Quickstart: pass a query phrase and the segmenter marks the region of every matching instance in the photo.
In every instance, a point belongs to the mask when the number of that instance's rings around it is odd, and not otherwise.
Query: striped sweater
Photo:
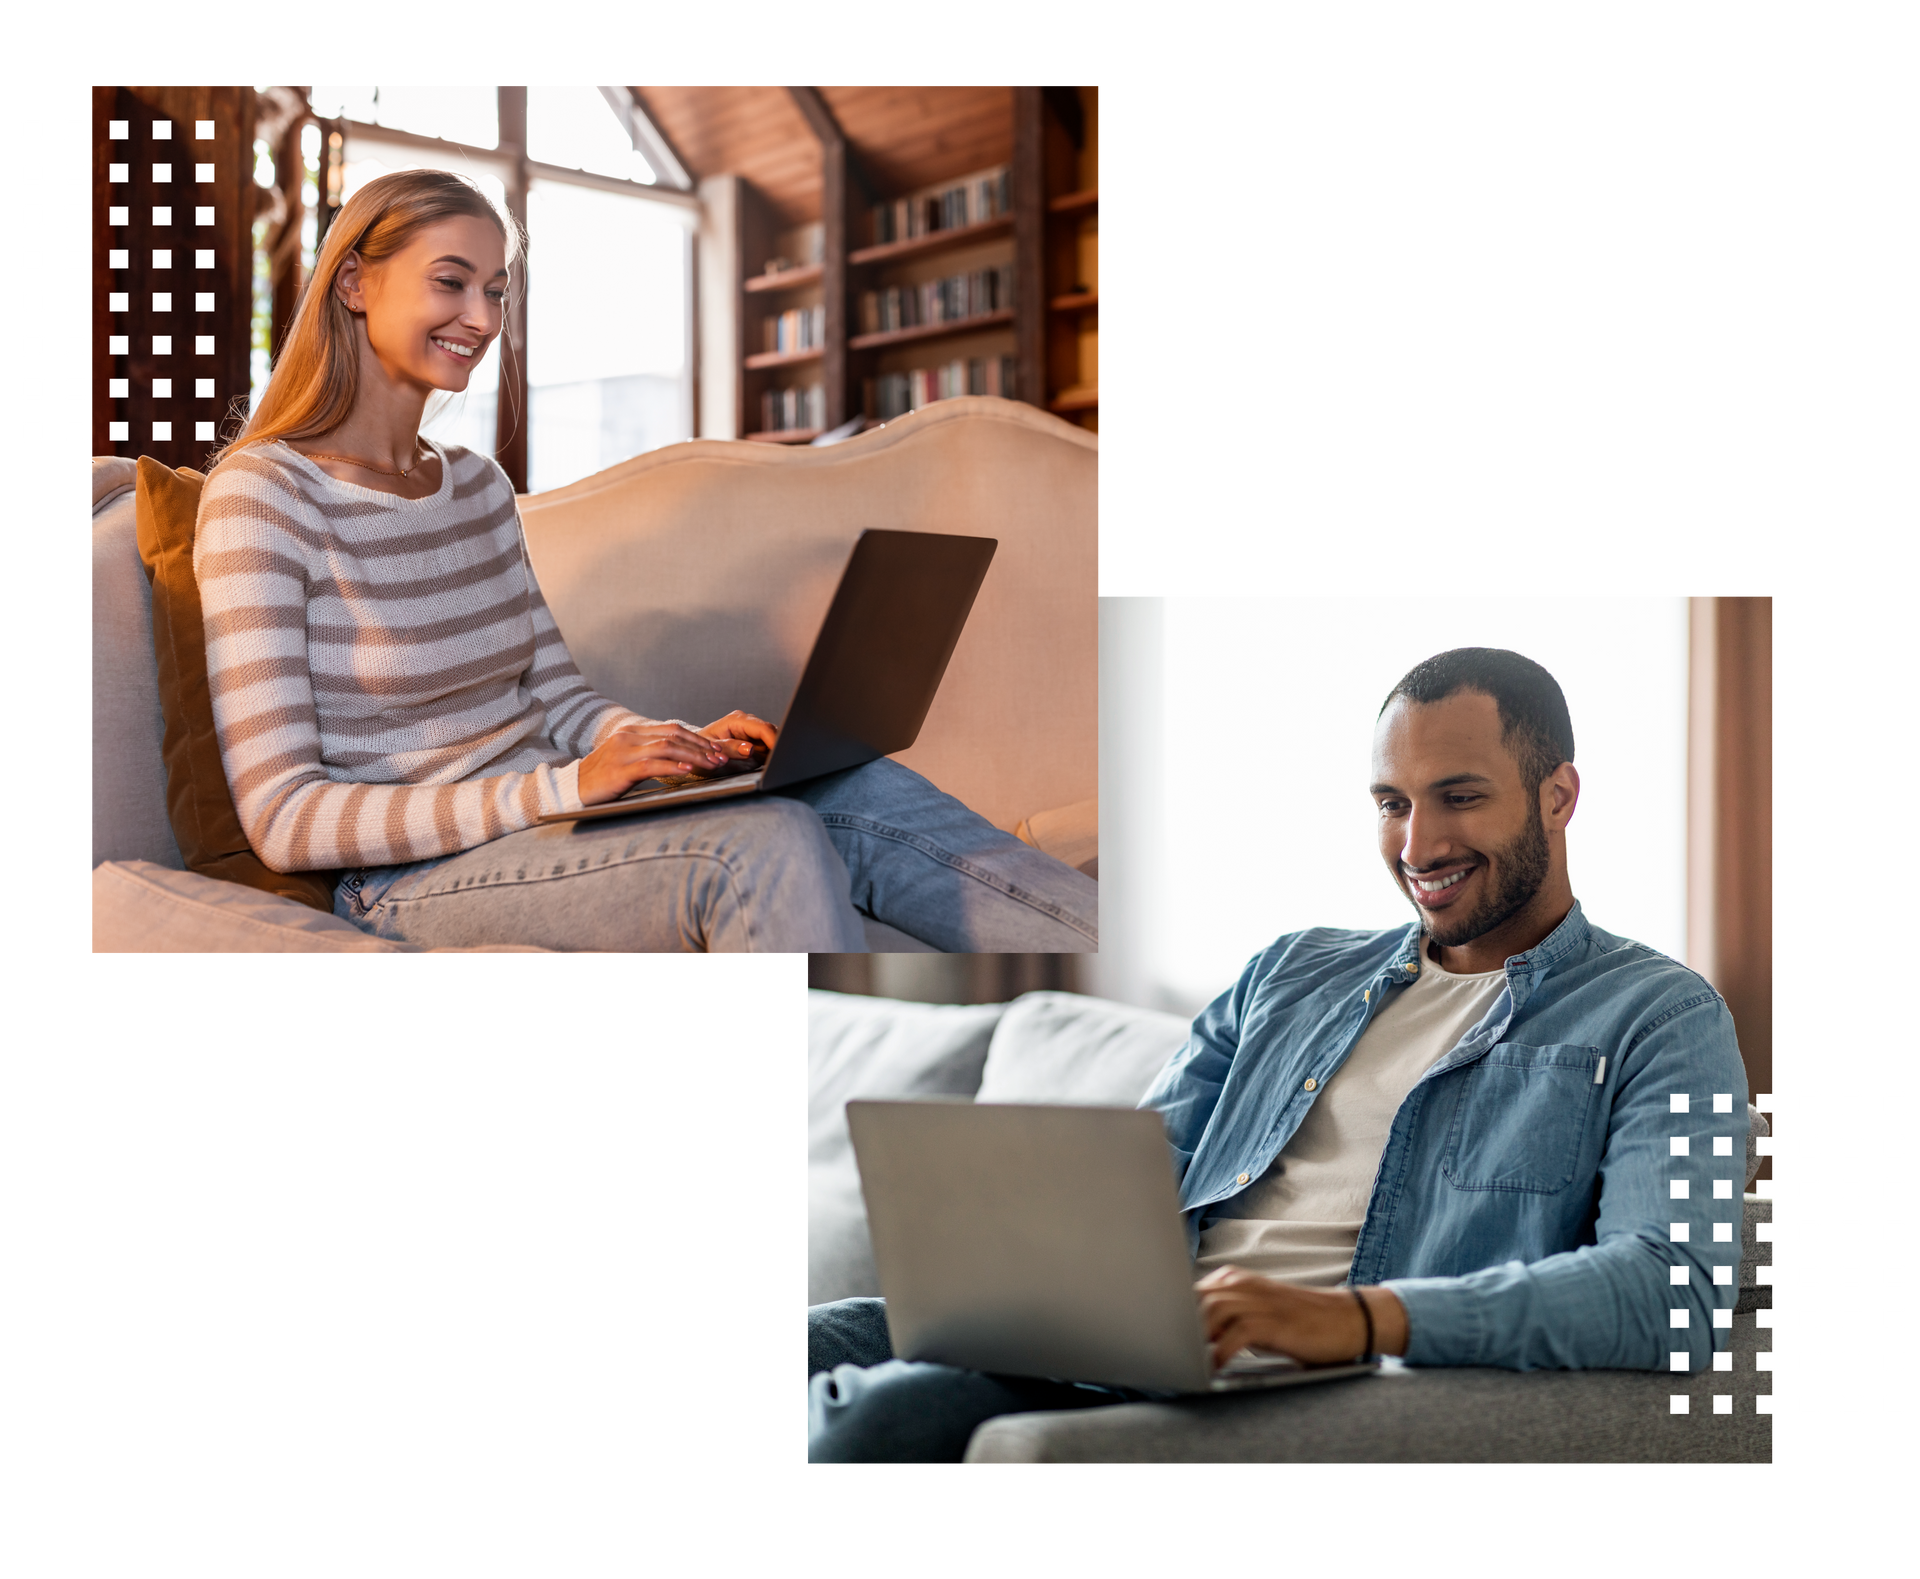
[[[389,865],[457,852],[529,826],[541,813],[579,809],[578,761],[614,730],[647,720],[590,690],[576,668],[531,574],[511,483],[494,459],[437,443],[442,475],[437,494],[413,501],[339,481],[281,441],[248,447],[214,470],[202,491],[193,562],[203,609],[213,715],[223,764],[242,826],[260,859],[280,872]]]

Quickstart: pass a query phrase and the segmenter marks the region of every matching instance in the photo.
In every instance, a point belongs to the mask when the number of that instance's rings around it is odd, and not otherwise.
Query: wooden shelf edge
[[[1059,214],[1079,212],[1097,207],[1097,187],[1087,190],[1064,194],[1051,200],[1048,205],[1049,212]]]
[[[1077,386],[1062,391],[1048,403],[1048,410],[1058,413],[1094,409],[1098,406],[1097,386]]]
[[[810,443],[823,430],[816,428],[789,430],[770,430],[751,432],[745,435],[746,440],[756,442],[794,444]]]
[[[791,289],[819,282],[823,277],[824,267],[821,263],[796,267],[778,274],[757,276],[745,280],[744,290],[751,293]]]
[[[1098,291],[1069,293],[1053,297],[1049,304],[1050,310],[1062,312],[1089,310],[1097,308],[1098,302]]]
[[[848,264],[854,266],[895,261],[959,247],[1012,234],[1013,216],[1005,215],[992,220],[956,229],[937,231],[918,237],[856,249],[848,254]]]
[[[748,371],[797,364],[821,359],[825,353],[823,347],[794,352],[764,352],[751,355],[744,359],[744,366]]]
[[[851,338],[848,343],[848,350],[864,350],[923,341],[1011,324],[1014,316],[1012,309],[1002,309],[991,313],[929,325],[922,325],[900,330],[861,335]]]

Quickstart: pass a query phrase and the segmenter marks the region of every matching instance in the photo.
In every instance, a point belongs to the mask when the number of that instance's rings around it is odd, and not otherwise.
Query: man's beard
[[[1474,911],[1457,919],[1445,912],[1437,914],[1415,906],[1426,934],[1444,948],[1465,945],[1493,931],[1524,909],[1541,889],[1549,872],[1549,848],[1543,822],[1536,804],[1535,813],[1515,839],[1492,855],[1492,866],[1502,874],[1497,888],[1487,893]]]

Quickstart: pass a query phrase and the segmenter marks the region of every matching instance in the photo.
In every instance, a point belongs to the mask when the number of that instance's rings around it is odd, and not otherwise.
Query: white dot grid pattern
[[[72,404],[88,399],[88,377],[61,374],[61,397]],[[61,161],[62,184],[87,185],[91,175],[85,158]],[[60,263],[68,273],[87,273],[87,246],[64,246]],[[83,144],[89,138],[87,117],[64,117],[60,129],[68,143]],[[21,375],[21,400],[47,400],[46,375]],[[74,316],[89,312],[88,289],[61,291],[61,308]],[[21,228],[46,230],[46,204],[21,204]],[[67,332],[61,341],[66,357],[83,360],[90,351],[87,334]],[[45,248],[21,248],[22,273],[44,273],[48,264]],[[45,332],[21,332],[21,358],[46,356]],[[60,425],[66,442],[89,442],[85,417],[64,417]],[[64,204],[65,229],[84,232],[88,226],[87,204]],[[46,443],[46,419],[21,419],[21,442]],[[21,141],[46,141],[46,120],[21,116]],[[46,161],[23,161],[22,182],[47,183]],[[108,333],[108,355],[129,355],[134,334]],[[108,378],[108,400],[124,400],[132,395],[131,378]],[[129,181],[132,158],[109,162],[108,185]],[[175,182],[172,158],[148,160],[156,181]],[[108,291],[108,312],[131,312],[131,291]],[[153,355],[174,355],[173,334],[155,334],[148,339]],[[151,438],[168,441],[176,430],[172,420],[155,418],[150,425]],[[150,293],[154,314],[175,311],[172,291]],[[149,390],[157,401],[173,397],[173,379],[155,377]],[[213,355],[217,341],[212,334],[194,334],[194,355]],[[129,142],[131,130],[127,121],[108,121],[110,142]],[[129,226],[129,207],[107,204],[110,227]],[[108,269],[127,269],[131,255],[129,248],[110,248]],[[195,290],[194,311],[207,314],[215,308],[212,290]],[[173,122],[148,122],[155,142],[172,142]],[[150,208],[156,228],[174,225],[171,205]],[[194,439],[215,439],[215,422],[194,418]],[[30,303],[23,291],[22,313],[47,313],[44,289]],[[195,398],[214,398],[213,378],[193,378]],[[108,421],[109,440],[130,440],[129,422]],[[213,164],[194,161],[194,182],[213,182]],[[213,248],[195,248],[194,268],[213,268]],[[194,224],[213,226],[213,206],[195,205]],[[172,248],[155,248],[155,269],[173,268]],[[213,121],[195,121],[194,137],[213,141]]]
[[[1714,1286],[1733,1287],[1734,1263],[1714,1263],[1710,1271]],[[1710,1355],[1711,1371],[1729,1374],[1734,1368],[1732,1350],[1723,1348]],[[1716,1221],[1711,1225],[1713,1242],[1731,1245],[1736,1237],[1732,1221]],[[1731,1331],[1735,1311],[1727,1306],[1710,1311],[1711,1327]],[[1710,1152],[1716,1157],[1732,1158],[1735,1150],[1732,1136],[1714,1136]],[[1733,1180],[1723,1178],[1712,1180],[1714,1200],[1733,1200]],[[1712,1112],[1730,1115],[1733,1111],[1732,1093],[1712,1093]],[[1712,1413],[1730,1415],[1734,1412],[1731,1394],[1712,1394]],[[1690,1111],[1688,1094],[1671,1093],[1668,1101],[1671,1114]],[[1670,1370],[1690,1370],[1690,1355],[1679,1350],[1669,1354]],[[1755,1372],[1771,1374],[1772,1351],[1764,1350],[1755,1353]],[[1675,1243],[1688,1242],[1688,1224],[1669,1224],[1669,1239]],[[1755,1327],[1769,1330],[1773,1324],[1771,1308],[1754,1311]],[[1686,1137],[1670,1137],[1670,1156],[1689,1155]],[[1772,1155],[1772,1136],[1754,1138],[1754,1155]],[[1772,1243],[1771,1222],[1754,1224],[1755,1241]],[[1771,1394],[1756,1394],[1755,1412],[1772,1415]],[[1772,1265],[1755,1267],[1756,1283],[1772,1285]],[[1772,1094],[1758,1094],[1751,1101],[1762,1112],[1772,1112]],[[1670,1181],[1672,1198],[1685,1199],[1689,1195],[1685,1181]],[[1670,1395],[1670,1412],[1687,1413],[1685,1395]],[[1669,1274],[1675,1286],[1690,1281],[1686,1268],[1672,1267]],[[1687,1311],[1670,1310],[1670,1320],[1675,1329],[1688,1325]],[[1756,1181],[1755,1189],[1770,1198],[1769,1181]]]
[[[1670,1413],[1674,1415],[1683,1415],[1689,1413],[1689,1396],[1684,1394],[1670,1395]]]
[[[1669,1267],[1670,1285],[1687,1286],[1690,1281],[1690,1275],[1688,1267],[1683,1264],[1677,1264]]]
[[[1689,1198],[1690,1180],[1671,1180],[1670,1185],[1670,1199],[1681,1200]]]
[[[1670,1308],[1670,1327],[1674,1329],[1685,1329],[1690,1327],[1690,1312],[1684,1308]]]

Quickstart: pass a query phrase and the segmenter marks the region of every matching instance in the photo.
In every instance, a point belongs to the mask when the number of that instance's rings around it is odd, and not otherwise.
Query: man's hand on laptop
[[[1249,1348],[1287,1355],[1304,1363],[1321,1364],[1353,1360],[1362,1354],[1366,1343],[1366,1323],[1350,1289],[1309,1289],[1231,1266],[1221,1266],[1194,1284],[1215,1366],[1223,1366],[1242,1350]],[[1370,1286],[1358,1290],[1372,1315],[1375,1353],[1404,1354],[1407,1338],[1406,1310],[1389,1288]]]
[[[578,787],[583,806],[611,801],[645,779],[693,774],[708,776],[739,766],[751,765],[760,735],[750,732],[751,726],[764,731],[769,746],[774,736],[772,725],[737,711],[702,730],[678,719],[627,727],[609,736],[579,764]]]

